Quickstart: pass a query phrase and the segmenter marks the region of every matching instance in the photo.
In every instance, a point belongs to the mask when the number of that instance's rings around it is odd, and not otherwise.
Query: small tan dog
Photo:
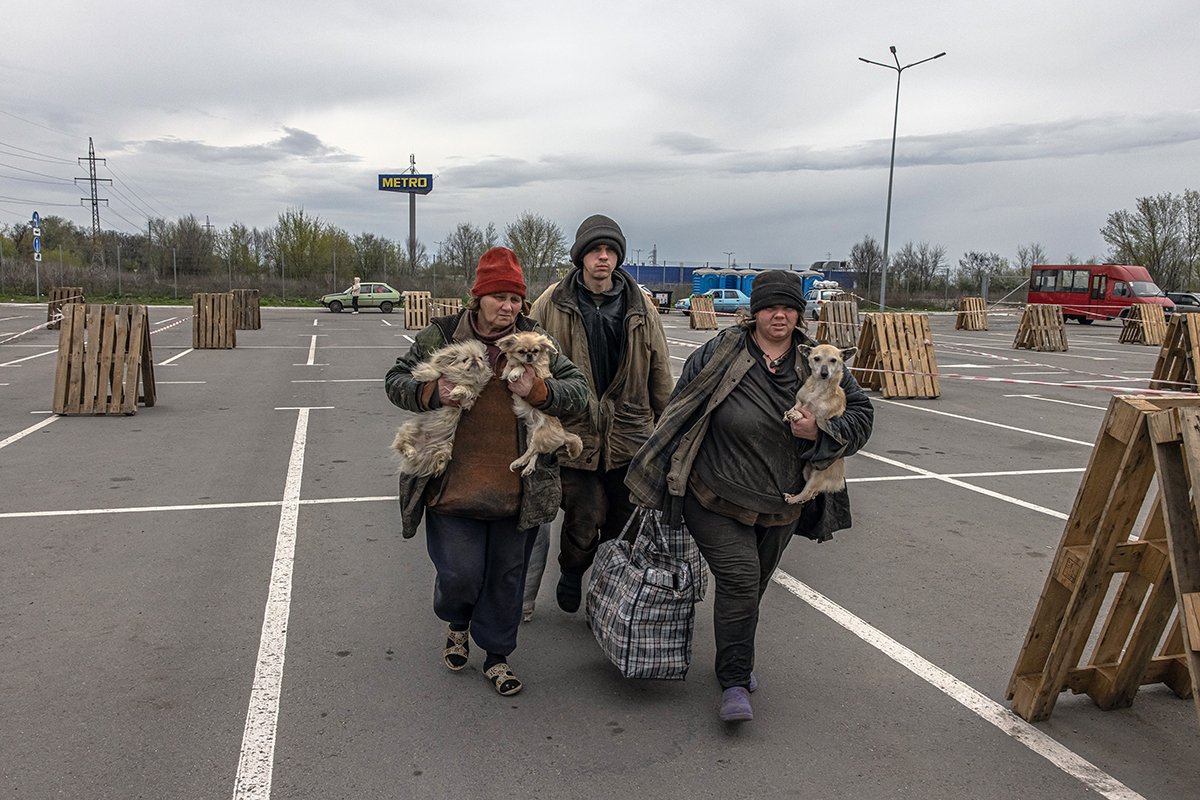
[[[513,472],[521,468],[521,474],[527,476],[536,469],[538,455],[554,453],[562,447],[566,447],[568,458],[577,458],[582,451],[582,441],[578,435],[566,431],[558,419],[536,409],[523,398],[513,395],[513,409],[515,414],[526,421],[528,432],[528,443],[526,451],[509,465]],[[550,337],[531,331],[512,333],[498,341],[497,345],[507,358],[507,365],[503,377],[510,382],[517,380],[522,376],[526,364],[532,366],[537,377],[543,379],[550,376],[550,354],[556,351]]]
[[[856,353],[857,348],[853,347],[840,350],[832,345],[825,344],[814,347],[803,345],[797,348],[801,357],[805,358],[810,368],[810,374],[797,392],[795,406],[784,414],[784,420],[789,423],[801,417],[798,407],[802,406],[814,416],[818,424],[843,414],[846,408],[845,392],[840,385],[844,370],[844,363]],[[825,469],[817,470],[809,463],[804,466],[805,486],[799,494],[784,494],[784,500],[790,504],[806,503],[821,493],[837,491],[845,487],[845,473],[844,460],[839,458]]]
[[[432,353],[426,361],[415,366],[411,373],[413,379],[426,383],[444,377],[456,384],[450,395],[459,405],[442,407],[418,414],[398,428],[392,447],[399,453],[401,473],[418,476],[428,475],[435,476],[444,472],[451,458],[456,428],[462,413],[470,409],[493,376],[487,357],[485,344],[476,340],[450,344]]]

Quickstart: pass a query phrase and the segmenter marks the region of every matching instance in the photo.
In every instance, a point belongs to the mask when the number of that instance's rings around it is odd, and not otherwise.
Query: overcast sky
[[[377,174],[405,171],[414,153],[418,172],[435,174],[435,191],[417,200],[417,236],[430,250],[460,221],[502,228],[527,209],[559,223],[570,240],[583,217],[602,212],[620,221],[632,259],[704,263],[785,264],[844,257],[867,234],[883,242],[896,72],[857,59],[891,63],[890,44],[904,65],[946,51],[947,56],[904,71],[901,86],[890,250],[910,241],[943,245],[952,265],[968,250],[994,251],[1013,259],[1018,245],[1039,241],[1052,261],[1106,254],[1099,230],[1108,215],[1142,196],[1200,188],[1200,9],[1193,0],[991,2],[622,2],[291,2],[157,4],[113,0],[102,5],[53,2],[12,4],[0,35],[0,222],[21,223],[34,209],[90,227],[91,215],[73,181],[92,136],[100,165],[103,228],[144,231],[147,214],[267,227],[290,206],[345,229],[403,240],[408,236],[408,197],[377,190]]]

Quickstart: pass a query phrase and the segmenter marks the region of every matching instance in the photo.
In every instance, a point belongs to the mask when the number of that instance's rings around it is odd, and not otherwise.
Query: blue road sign
[[[40,228],[40,214],[35,210],[32,214],[32,228]]]
[[[41,253],[41,241],[40,237],[35,236],[33,240],[33,248],[35,253]]]

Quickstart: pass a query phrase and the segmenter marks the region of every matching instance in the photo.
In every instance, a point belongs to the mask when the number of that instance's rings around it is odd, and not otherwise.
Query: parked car
[[[713,301],[714,311],[720,314],[733,314],[740,310],[749,313],[750,305],[750,298],[739,289],[710,289],[700,296],[712,297]],[[688,316],[691,312],[691,298],[689,297],[676,302],[675,307]]]
[[[1174,312],[1200,312],[1200,293],[1186,292],[1168,292],[1167,296],[1174,304]]]
[[[394,307],[401,302],[402,293],[384,282],[361,282],[360,286],[359,309],[377,308],[383,313],[391,313]],[[317,301],[334,313],[341,312],[343,308],[352,306],[352,301],[349,287],[341,292],[324,295]]]
[[[843,291],[839,288],[812,288],[805,296],[806,307],[804,313],[813,320],[819,320],[821,307],[830,300],[849,299],[843,296]]]

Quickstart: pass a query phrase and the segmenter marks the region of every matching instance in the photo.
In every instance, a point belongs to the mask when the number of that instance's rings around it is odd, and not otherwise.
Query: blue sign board
[[[431,192],[433,188],[433,174],[400,173],[402,174],[378,174],[378,186],[379,190],[423,195]]]
[[[35,210],[32,214],[32,228],[40,228],[40,214]]]

